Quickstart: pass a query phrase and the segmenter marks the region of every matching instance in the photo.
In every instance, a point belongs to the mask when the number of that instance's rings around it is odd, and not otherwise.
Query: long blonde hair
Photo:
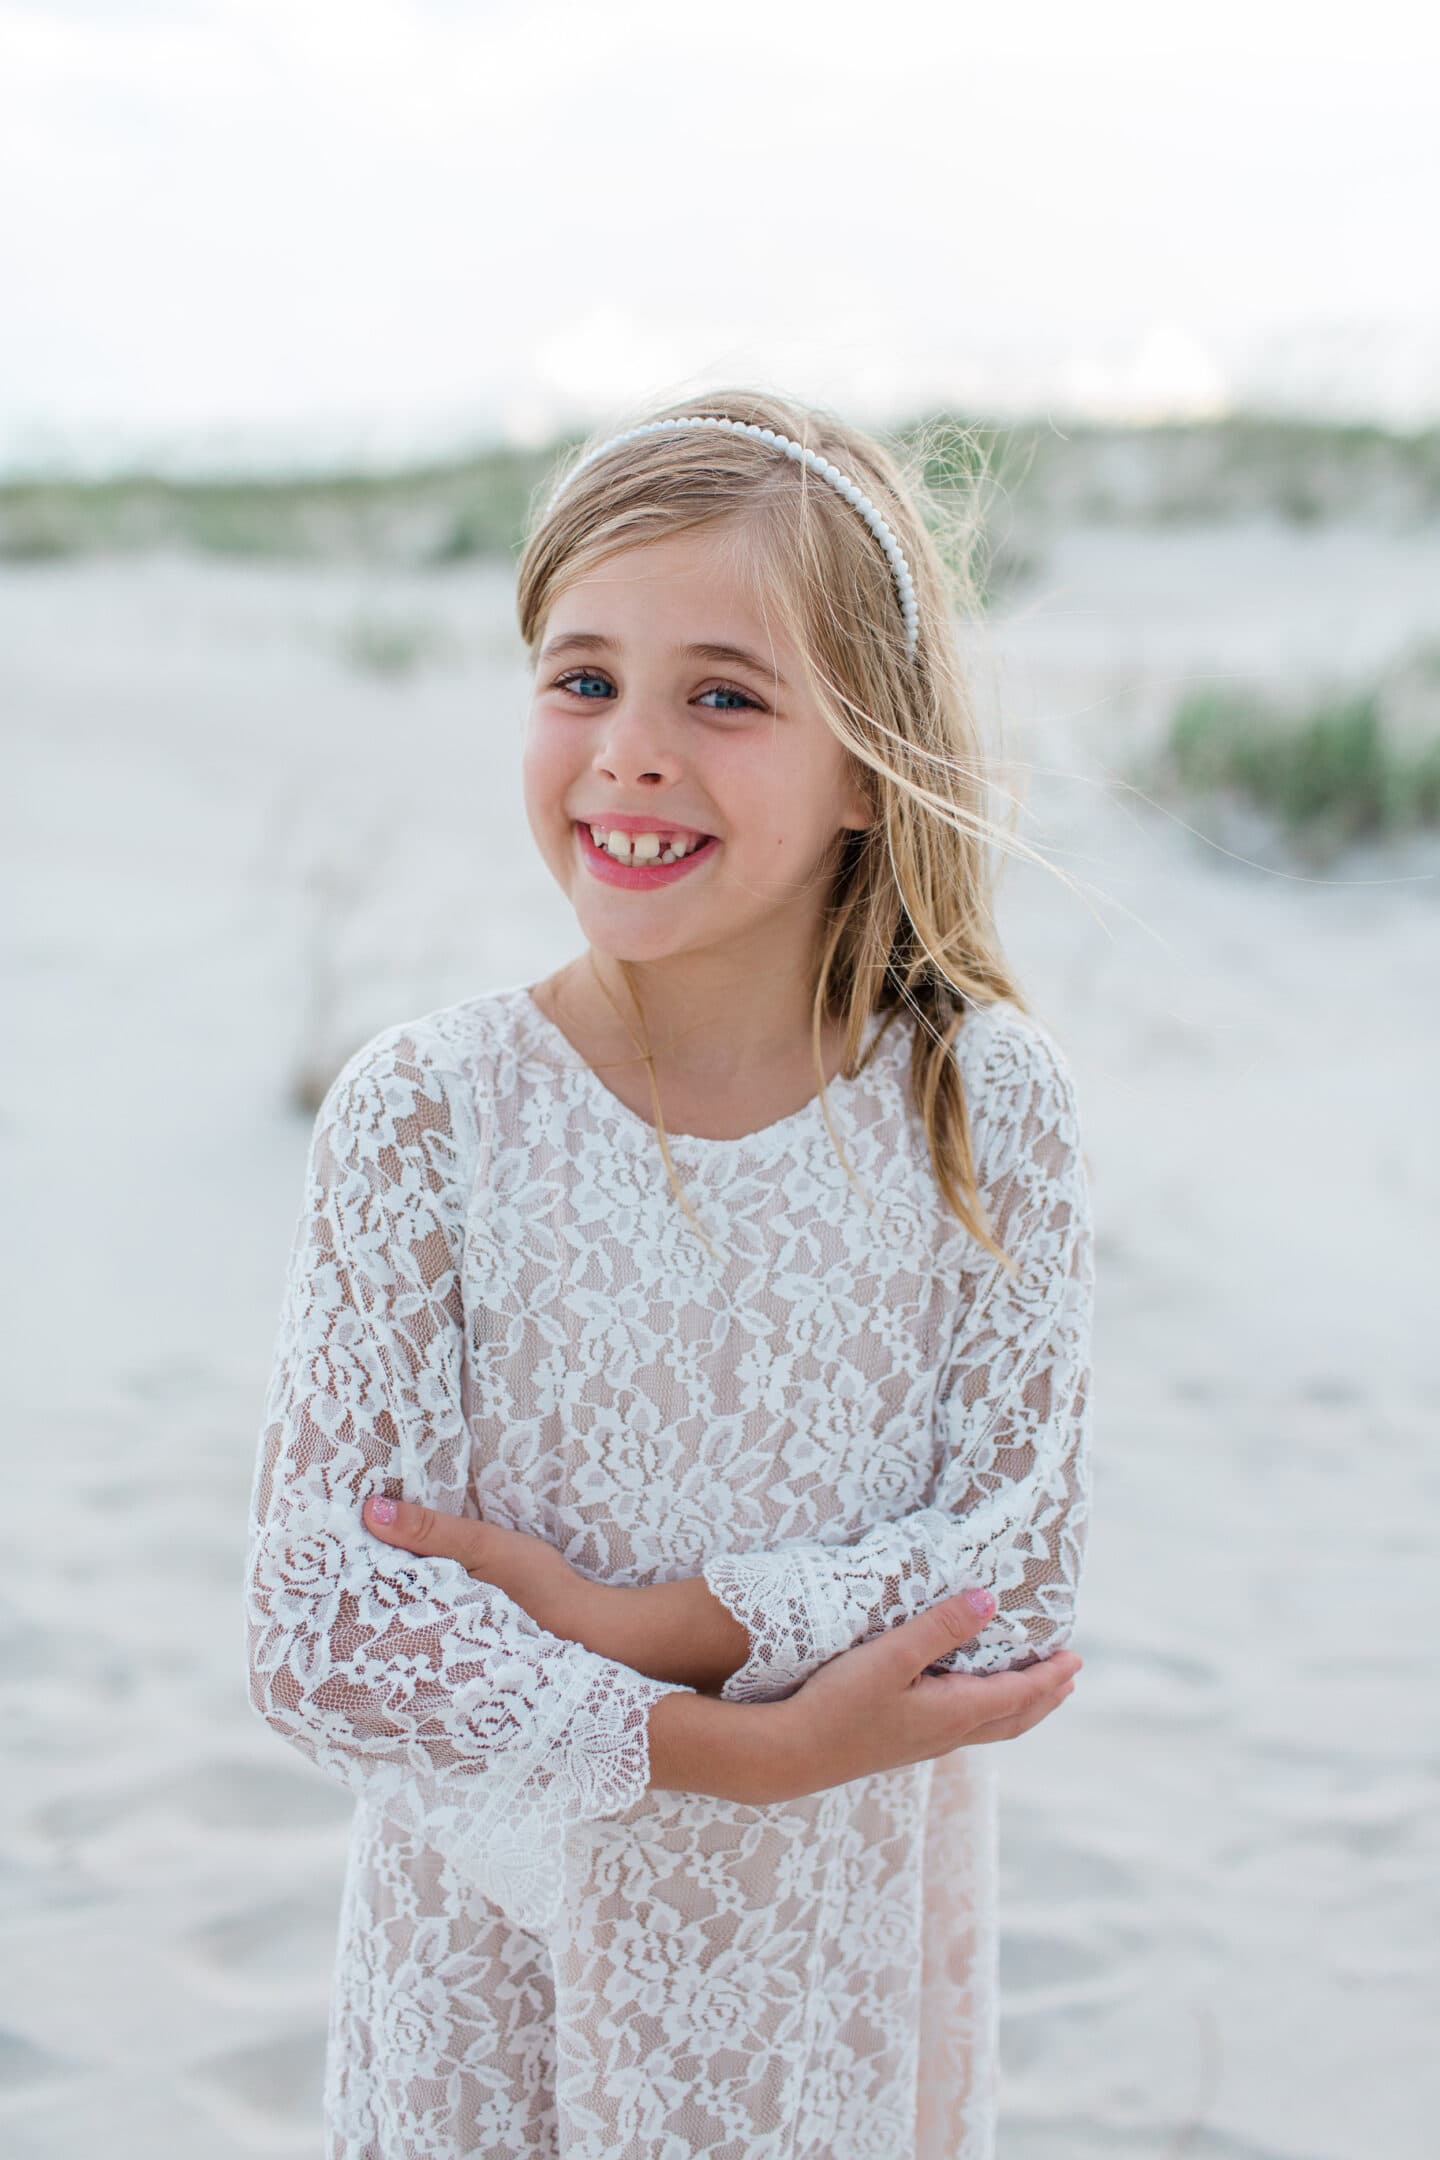
[[[845,1163],[830,1113],[821,1051],[826,1022],[843,1021],[842,1075],[857,1073],[903,1009],[915,1019],[909,1075],[938,1187],[955,1216],[1009,1269],[979,1205],[967,1104],[952,1041],[968,1006],[1002,1001],[1030,1010],[1001,952],[994,922],[992,845],[1042,860],[989,813],[997,772],[975,712],[956,640],[956,617],[979,614],[976,560],[985,538],[978,438],[966,430],[949,449],[973,470],[971,487],[943,495],[926,480],[934,438],[922,431],[906,455],[812,404],[741,388],[645,410],[618,427],[687,414],[721,416],[772,429],[813,449],[858,482],[892,527],[909,565],[919,611],[917,651],[907,657],[903,619],[889,562],[865,523],[831,485],[761,441],[724,429],[676,429],[629,440],[575,471],[617,428],[592,434],[537,496],[518,567],[518,624],[534,665],[549,609],[562,588],[621,550],[713,526],[723,535],[764,619],[772,613],[804,658],[808,687],[830,729],[860,767],[873,822],[837,836],[835,876],[815,959],[812,1036],[822,1113]],[[643,1043],[661,1149],[673,1185],[692,1218],[667,1143],[647,1031]],[[869,1018],[885,1015],[863,1059],[859,1055]],[[644,1032],[644,1015],[628,965],[621,969]]]

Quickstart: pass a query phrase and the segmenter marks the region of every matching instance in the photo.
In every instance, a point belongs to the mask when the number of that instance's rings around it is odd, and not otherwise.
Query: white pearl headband
[[[551,498],[552,505],[576,474],[594,460],[626,441],[671,429],[698,427],[731,430],[771,444],[793,461],[801,462],[833,486],[855,509],[876,536],[889,561],[896,585],[905,627],[907,656],[914,657],[917,639],[918,610],[910,570],[895,535],[877,507],[853,480],[808,448],[771,429],[721,416],[688,416],[648,422],[613,436],[577,462],[560,482]]]

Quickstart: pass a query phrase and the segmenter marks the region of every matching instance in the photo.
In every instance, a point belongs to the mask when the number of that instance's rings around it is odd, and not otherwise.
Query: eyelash
[[[553,687],[563,689],[578,679],[593,678],[609,682],[610,678],[601,669],[585,668],[570,671],[554,680]],[[718,691],[744,699],[748,709],[763,710],[760,702],[734,684],[722,683],[709,685],[703,695]],[[741,709],[731,706],[710,709],[723,712]]]

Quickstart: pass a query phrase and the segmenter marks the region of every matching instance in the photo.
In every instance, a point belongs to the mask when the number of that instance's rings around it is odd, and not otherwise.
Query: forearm
[[[742,1704],[721,1701],[709,1695],[675,1693],[654,1702],[649,1713],[650,1788],[702,1793],[758,1807],[800,1797],[812,1789],[805,1776],[805,1751],[790,1703]]]
[[[541,1538],[489,1523],[468,1523],[464,1532],[469,1572],[501,1589],[545,1629],[647,1676],[718,1694],[725,1681],[747,1661],[751,1647],[749,1632],[713,1594],[702,1576],[646,1585],[615,1585],[583,1576]]]
[[[716,1696],[726,1680],[748,1660],[750,1633],[710,1591],[701,1577],[637,1586],[585,1582],[561,1631],[588,1648],[652,1678],[681,1683]]]

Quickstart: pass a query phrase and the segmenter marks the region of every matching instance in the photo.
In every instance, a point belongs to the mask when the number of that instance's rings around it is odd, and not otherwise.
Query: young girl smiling
[[[325,2099],[329,2160],[693,2160],[991,2160],[998,2056],[994,1752],[1058,1707],[1081,1665],[1070,1638],[1086,1533],[1093,1238],[1074,1087],[1063,1052],[1022,1000],[994,931],[986,765],[964,687],[945,568],[922,514],[923,492],[871,435],[798,403],[747,391],[666,410],[586,451],[539,511],[520,566],[517,607],[535,678],[522,770],[531,834],[574,910],[584,952],[544,981],[488,991],[383,1030],[346,1062],[316,1116],[256,1467],[246,1599],[252,1701],[270,1725],[356,1795],[331,2008]]]

